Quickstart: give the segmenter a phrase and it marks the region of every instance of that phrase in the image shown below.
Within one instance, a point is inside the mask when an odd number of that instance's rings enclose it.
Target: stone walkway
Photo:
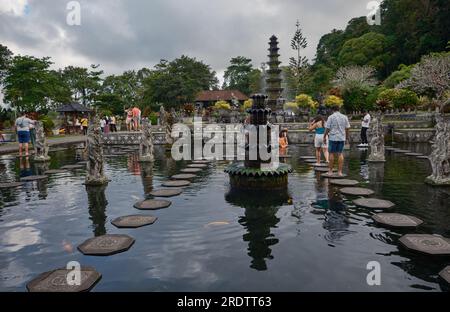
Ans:
[[[75,136],[68,136],[56,137],[47,139],[49,146],[54,146],[67,144],[76,143],[81,143],[85,142],[86,138],[85,136],[77,135]],[[2,154],[6,154],[18,152],[18,143],[16,142],[14,143],[8,143],[0,144],[0,155]]]

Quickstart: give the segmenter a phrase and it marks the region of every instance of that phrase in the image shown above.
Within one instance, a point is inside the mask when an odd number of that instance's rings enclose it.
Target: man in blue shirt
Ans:
[[[332,108],[334,113],[329,117],[327,122],[326,129],[324,137],[324,143],[327,144],[327,139],[329,143],[329,175],[333,174],[334,163],[336,155],[338,158],[338,175],[343,177],[343,171],[344,157],[343,153],[345,145],[349,140],[349,131],[351,127],[349,122],[348,117],[340,113],[340,109],[337,105]]]

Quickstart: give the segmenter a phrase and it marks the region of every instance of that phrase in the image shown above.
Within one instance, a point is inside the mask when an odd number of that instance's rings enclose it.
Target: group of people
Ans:
[[[313,119],[309,126],[309,131],[315,132],[314,146],[316,151],[316,165],[320,165],[322,162],[322,154],[324,155],[325,161],[328,165],[329,170],[328,174],[333,175],[335,160],[338,159],[338,168],[337,175],[343,176],[344,154],[345,145],[349,144],[349,137],[351,125],[347,116],[341,113],[339,106],[332,107],[333,113],[326,120],[324,116],[319,116]],[[367,133],[370,126],[371,118],[370,114],[365,110],[362,122],[361,135],[361,139],[362,143],[358,147],[368,147],[368,142]],[[289,144],[287,137],[287,128],[280,132],[279,146],[281,155],[286,154],[286,150]]]
[[[141,129],[142,112],[139,108],[135,106],[136,107],[129,108],[125,110],[126,116],[126,121],[127,131],[140,131]]]
[[[100,125],[102,133],[107,134],[117,132],[117,118],[114,116],[108,116],[104,115],[100,120]]]

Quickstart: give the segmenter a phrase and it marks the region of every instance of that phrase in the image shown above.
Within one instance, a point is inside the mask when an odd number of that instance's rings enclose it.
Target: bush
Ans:
[[[216,110],[231,110],[231,106],[228,102],[224,101],[219,101],[215,103],[214,108]]]
[[[8,129],[12,128],[13,122],[9,120],[5,120],[3,123],[3,127],[4,129]]]
[[[387,89],[379,94],[377,102],[378,105],[387,108],[404,109],[417,107],[419,103],[419,99],[417,95],[412,91],[404,89]]]
[[[158,116],[155,112],[151,112],[149,115],[149,119],[152,125],[157,125],[158,121]]]
[[[307,108],[312,109],[316,107],[317,105],[317,104],[313,99],[312,97],[306,94],[299,94],[295,99],[297,105],[301,108]]]
[[[243,105],[243,108],[242,108],[244,112],[245,112],[253,106],[253,100],[251,99],[249,99],[245,101]]]
[[[44,130],[46,133],[51,133],[52,131],[55,127],[55,123],[49,115],[43,115],[39,117],[39,121],[43,122]]]
[[[324,103],[327,107],[332,107],[336,106],[341,107],[344,105],[344,101],[342,98],[332,95],[330,95],[325,98]]]
[[[345,105],[344,105],[346,110],[349,111],[355,111],[362,110],[366,108],[367,98],[371,91],[371,89],[367,87],[356,87],[345,90],[343,93],[343,98]]]
[[[195,106],[194,105],[189,103],[190,104],[184,104],[183,109],[183,110],[186,115],[186,116],[190,117],[194,116],[195,108]]]
[[[299,105],[295,102],[289,102],[285,104],[284,103],[283,109],[286,111],[290,111],[297,112],[299,108]]]

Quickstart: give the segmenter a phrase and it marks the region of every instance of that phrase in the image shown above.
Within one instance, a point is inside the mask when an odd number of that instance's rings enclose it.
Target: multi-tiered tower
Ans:
[[[269,46],[270,44],[269,53],[269,60],[268,64],[270,69],[267,71],[268,77],[266,81],[267,85],[266,91],[268,95],[268,105],[274,112],[277,108],[277,102],[281,95],[283,90],[281,86],[282,79],[281,78],[281,74],[282,70],[278,66],[282,63],[279,61],[280,53],[279,55],[278,40],[274,34],[270,39]]]

